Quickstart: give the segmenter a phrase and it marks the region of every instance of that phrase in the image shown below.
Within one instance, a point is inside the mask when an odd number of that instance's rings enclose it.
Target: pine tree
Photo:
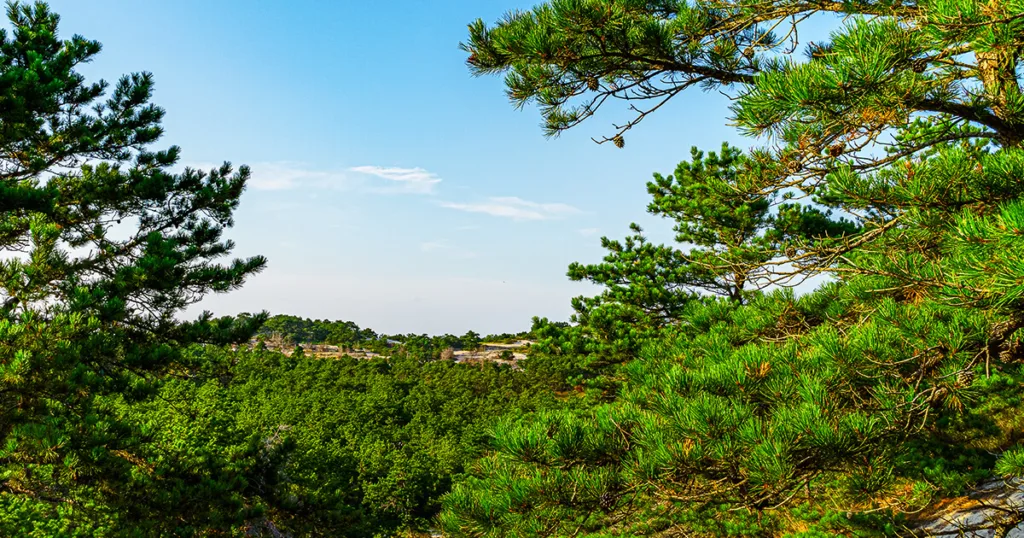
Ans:
[[[234,245],[223,237],[249,177],[249,168],[225,165],[210,171],[171,172],[181,156],[179,148],[151,149],[162,135],[163,110],[150,103],[154,81],[149,73],[126,75],[110,88],[104,81],[89,83],[75,68],[98,55],[101,44],[76,35],[68,40],[58,38],[58,17],[43,3],[14,3],[6,8],[12,31],[0,31],[0,232],[0,503],[4,525],[45,521],[62,521],[67,528],[96,534],[152,516],[180,524],[192,517],[205,517],[177,504],[169,481],[149,490],[146,484],[162,482],[140,448],[149,434],[124,417],[123,405],[149,398],[166,375],[185,373],[191,366],[182,354],[190,344],[224,344],[247,340],[266,316],[214,320],[207,314],[192,322],[178,322],[177,315],[209,293],[233,290],[266,264],[262,256],[218,264]],[[225,507],[224,519],[231,520],[237,513]]]
[[[767,145],[748,154],[755,170],[734,187],[735,195],[803,204],[765,214],[781,230],[797,230],[753,260],[775,282],[827,272],[833,281],[803,298],[784,291],[748,294],[745,304],[707,298],[688,301],[672,334],[646,343],[627,367],[619,400],[590,411],[565,412],[503,425],[495,432],[496,451],[445,499],[444,526],[454,536],[562,535],[733,534],[782,535],[796,527],[827,534],[896,534],[903,517],[987,474],[1020,475],[1021,452],[994,414],[1019,416],[1024,322],[1024,254],[1021,250],[1024,105],[1019,74],[1024,50],[1024,4],[1018,1],[760,3],[743,1],[656,2],[552,0],[530,11],[513,13],[491,28],[479,21],[470,26],[469,65],[476,74],[505,73],[509,95],[516,104],[538,103],[549,135],[575,127],[618,98],[630,101],[635,116],[604,139],[622,147],[624,133],[690,86],[733,92],[732,119],[742,132],[763,137]],[[832,15],[842,20],[826,42],[806,45],[803,60],[796,56],[798,29]],[[620,250],[649,264],[642,277],[657,280],[663,255],[636,242]],[[736,258],[729,248],[711,249],[700,267],[731,267]],[[633,277],[617,293],[621,298],[646,297],[644,278]],[[699,229],[702,213],[680,214],[683,230]],[[850,216],[852,224],[821,218],[830,211]],[[816,500],[832,498],[842,511]]]
[[[772,273],[773,262],[795,242],[815,241],[854,234],[858,228],[846,219],[837,219],[815,207],[791,203],[785,196],[752,194],[745,191],[751,180],[760,177],[761,166],[726,143],[719,152],[704,153],[693,147],[692,160],[679,163],[674,175],[656,174],[646,187],[652,199],[647,212],[673,221],[676,245],[656,245],[649,242],[638,225],[630,225],[634,234],[621,241],[602,238],[602,246],[609,251],[601,264],[571,264],[568,275],[571,280],[587,280],[605,288],[599,296],[573,298],[574,318],[578,326],[548,334],[539,351],[554,351],[552,338],[581,343],[573,352],[587,356],[584,376],[608,371],[611,366],[632,359],[645,343],[658,339],[666,329],[680,324],[695,300],[708,295],[724,297],[740,305],[754,292],[778,281]]]
[[[655,174],[655,180],[646,186],[653,199],[648,208],[648,213],[673,220],[676,243],[692,247],[688,250],[670,246],[649,244],[637,224],[630,225],[634,234],[622,242],[602,238],[602,246],[610,251],[603,263],[587,265],[575,263],[569,267],[569,279],[590,281],[606,288],[599,297],[575,299],[576,319],[585,324],[592,323],[593,309],[612,304],[633,309],[635,313],[624,321],[632,325],[662,326],[678,322],[687,305],[700,293],[723,296],[737,303],[744,302],[746,292],[760,289],[775,282],[766,267],[774,259],[782,255],[793,240],[812,241],[853,235],[858,228],[846,219],[833,220],[830,214],[812,206],[801,207],[776,193],[765,195],[749,193],[750,182],[760,177],[761,168],[735,148],[724,143],[720,153],[705,154],[696,148],[692,148],[692,160],[679,163],[674,175]]]
[[[593,116],[604,104],[620,99],[629,101],[636,116],[604,141],[616,139],[666,102],[693,86],[731,91],[736,97],[731,120],[746,134],[770,137],[774,144],[750,154],[761,170],[744,185],[744,193],[812,201],[852,213],[863,227],[861,237],[793,246],[777,265],[795,264],[801,272],[831,267],[853,248],[905,223],[900,215],[911,204],[923,206],[940,196],[941,181],[925,186],[927,176],[914,167],[936,151],[957,148],[959,163],[975,164],[975,156],[995,148],[1017,149],[1024,138],[1024,100],[1017,71],[1022,57],[1022,3],[1018,0],[982,2],[975,0],[920,4],[881,3],[864,1],[812,3],[786,1],[768,8],[756,2],[730,0],[637,2],[552,0],[530,11],[512,13],[491,28],[479,20],[470,25],[470,40],[462,45],[475,74],[504,73],[509,96],[517,106],[538,103],[549,135],[560,133]],[[958,193],[959,199],[939,201],[948,209],[965,207],[992,192],[1000,201],[1016,195],[1011,187],[997,178],[964,179],[974,190]],[[827,42],[804,45],[805,60],[797,58],[799,31],[815,13],[843,17]],[[980,171],[1011,169],[1004,151]],[[902,192],[881,192],[899,181]],[[646,109],[636,103],[652,102]]]
[[[635,116],[603,140],[612,142],[666,102],[690,88],[731,90],[742,98],[734,111],[741,129],[779,134],[800,146],[803,165],[823,164],[885,134],[886,127],[903,125],[914,114],[937,115],[939,120],[930,136],[912,142],[906,149],[927,146],[950,137],[993,139],[1011,147],[1021,143],[1021,93],[1016,70],[1020,61],[1021,4],[1018,0],[912,3],[855,1],[810,3],[787,0],[768,7],[748,0],[679,1],[551,0],[531,10],[512,12],[492,27],[478,19],[469,26],[469,40],[462,44],[471,71],[478,75],[504,73],[509,98],[518,106],[536,102],[545,120],[545,132],[553,135],[580,124],[617,98],[636,102]],[[842,28],[826,43],[807,43],[802,48],[809,61],[798,61],[799,32],[815,14],[818,22],[843,20]],[[954,135],[956,125],[968,123],[979,127],[973,135]]]

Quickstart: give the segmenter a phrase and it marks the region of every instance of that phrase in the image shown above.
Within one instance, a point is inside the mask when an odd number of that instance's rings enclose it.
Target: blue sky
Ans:
[[[727,99],[718,93],[687,92],[629,134],[624,150],[591,142],[590,137],[608,133],[612,123],[627,117],[622,108],[613,108],[557,139],[544,139],[536,109],[515,110],[506,99],[500,77],[472,78],[458,47],[471,20],[496,21],[505,11],[534,5],[514,0],[396,1],[389,2],[228,0],[208,1],[50,0],[51,8],[62,16],[62,35],[77,33],[103,43],[104,51],[82,72],[111,80],[128,72],[151,71],[157,83],[154,101],[167,110],[163,143],[181,145],[186,164],[205,167],[225,161],[252,166],[254,175],[230,233],[240,256],[259,253],[269,257],[269,267],[239,291],[210,297],[196,307],[222,315],[261,310],[317,318],[344,319],[387,333],[502,332],[528,329],[532,315],[567,320],[572,296],[597,292],[591,285],[569,282],[565,275],[569,262],[601,260],[600,236],[622,237],[634,220],[648,228],[656,240],[670,239],[668,226],[645,215],[647,181],[653,172],[669,173],[694,145],[714,150],[725,140],[746,148],[754,144],[727,126]]]

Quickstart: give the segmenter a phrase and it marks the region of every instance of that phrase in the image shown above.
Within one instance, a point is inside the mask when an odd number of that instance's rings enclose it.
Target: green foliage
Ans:
[[[937,495],[960,495],[966,485],[991,475],[995,462],[987,445],[1010,425],[993,423],[994,417],[1021,415],[1020,402],[1006,401],[1020,390],[1021,377],[1011,371],[974,383],[980,364],[970,359],[989,344],[984,316],[942,305],[903,305],[881,295],[867,302],[853,285],[835,284],[799,299],[782,292],[753,297],[749,304],[737,306],[717,301],[695,302],[685,318],[700,322],[679,328],[675,336],[645,345],[638,358],[625,366],[626,381],[616,400],[593,410],[536,415],[495,430],[495,453],[475,468],[473,478],[457,485],[445,499],[445,531],[457,536],[568,535],[577,527],[635,536],[651,517],[646,508],[671,500],[661,515],[693,532],[716,536],[741,531],[720,526],[736,506],[764,514],[746,531],[753,534],[781,532],[793,517],[789,503],[796,499],[832,498],[855,513],[860,506],[875,516],[842,522],[842,527],[883,532],[901,512],[919,509]],[[587,500],[586,491],[596,496],[630,492],[606,507]],[[947,349],[953,357],[920,357],[923,351]],[[830,317],[821,315],[820,306],[830,304]],[[595,479],[612,489],[586,485]],[[914,495],[895,495],[910,487]]]
[[[463,348],[471,350],[475,349],[479,347],[482,341],[480,335],[470,330],[464,335],[460,339],[460,343]]]
[[[509,344],[531,339],[532,335],[530,331],[523,331],[518,333],[509,333],[493,334],[482,337],[482,342],[495,343],[504,343]]]
[[[448,510],[442,515],[441,522],[447,532],[476,536],[538,536],[551,534],[553,528],[593,531],[615,523],[605,515],[624,504],[624,481],[615,463],[624,456],[627,446],[613,421],[588,420],[570,413],[539,413],[526,420],[511,418],[495,427],[494,444],[499,452],[480,461],[475,465],[474,474],[497,479],[484,481],[473,477],[457,486],[445,498],[446,506],[458,505],[459,511]]]
[[[996,471],[1003,476],[1010,478],[1019,478],[1024,476],[1024,450],[1018,447],[1002,454],[996,466]]]
[[[58,38],[58,17],[43,4],[12,3],[6,8],[12,31],[0,31],[0,172],[0,470],[0,535],[82,535],[225,524],[245,515],[236,497],[215,492],[232,484],[235,469],[169,463],[167,468],[149,459],[144,446],[150,434],[145,425],[124,414],[121,406],[150,399],[168,375],[186,375],[191,367],[182,350],[195,343],[222,344],[247,340],[266,317],[262,315],[214,320],[208,314],[193,322],[175,321],[182,310],[209,293],[231,291],[265,264],[263,257],[219,263],[234,247],[224,236],[249,176],[249,168],[225,165],[210,171],[169,172],[179,162],[179,148],[149,149],[161,137],[163,110],[150,103],[154,79],[147,72],[123,77],[111,89],[104,81],[89,83],[75,69],[97,55],[101,45],[77,35],[65,41]],[[175,499],[194,499],[196,503],[178,503]]]
[[[182,323],[175,316],[208,293],[231,291],[265,264],[261,257],[219,264],[234,246],[223,238],[250,173],[246,167],[171,173],[180,149],[153,150],[164,112],[150,103],[152,76],[131,74],[114,86],[87,82],[74,68],[99,53],[99,44],[80,37],[57,39],[57,17],[43,4],[7,6],[13,31],[0,33],[0,482],[0,534],[16,536],[280,535],[372,537],[423,530],[438,521],[449,536],[888,536],[902,531],[912,513],[995,475],[1018,480],[1024,473],[1024,242],[1024,102],[1020,78],[1024,38],[1022,1],[865,2],[553,0],[488,26],[477,20],[464,47],[474,73],[502,73],[515,104],[538,103],[548,135],[573,127],[616,98],[632,102],[635,116],[604,140],[623,148],[624,133],[671,98],[694,86],[733,92],[732,118],[743,133],[767,137],[769,146],[744,153],[725,144],[719,153],[694,152],[670,176],[654,175],[647,212],[671,220],[677,245],[652,245],[637,225],[623,241],[601,238],[607,254],[600,264],[572,264],[568,277],[604,286],[598,297],[574,299],[572,324],[534,318],[530,356],[515,367],[437,361],[448,348],[479,349],[481,335],[381,335],[351,323],[259,314]],[[796,55],[796,31],[822,15],[843,17],[828,39]],[[387,353],[387,358],[322,360],[302,351],[311,342]],[[260,339],[297,348],[293,354],[225,347],[249,341],[261,325]],[[832,280],[802,295],[779,288],[822,273]]]
[[[236,499],[246,510],[233,526],[210,524],[208,528],[234,530],[274,528],[300,536],[381,536],[407,529],[425,529],[439,508],[438,499],[468,462],[480,455],[488,442],[489,424],[505,413],[529,411],[555,403],[551,393],[528,374],[491,363],[473,367],[442,361],[427,361],[403,353],[386,360],[289,358],[279,353],[264,351],[225,352],[211,348],[199,352],[205,362],[222,365],[192,379],[169,382],[161,389],[158,401],[125,409],[154,430],[150,448],[162,455],[155,460],[184,468],[211,468],[235,480],[216,490],[212,472],[196,498],[174,497],[176,490],[165,486],[169,500],[202,512],[212,494]],[[153,471],[167,476],[174,469],[157,468]]]
[[[609,341],[625,342],[642,340],[637,333],[645,328],[658,329],[678,321],[688,306],[701,293],[723,296],[741,303],[749,292],[779,281],[771,272],[772,261],[790,248],[792,241],[804,243],[856,234],[858,227],[845,219],[832,220],[829,213],[815,208],[780,202],[781,194],[750,194],[753,183],[762,175],[763,166],[724,143],[720,153],[705,154],[693,147],[692,160],[680,163],[674,175],[664,176],[657,174],[647,188],[653,199],[648,208],[649,213],[673,220],[677,243],[692,247],[684,250],[671,246],[650,244],[635,223],[631,227],[634,233],[623,242],[602,238],[602,246],[610,252],[601,264],[571,264],[568,275],[573,280],[587,280],[606,288],[600,296],[575,298],[573,305],[577,313],[574,320],[597,331]]]
[[[472,330],[460,337],[449,334],[434,336],[412,334],[400,335],[389,335],[379,334],[368,328],[360,328],[356,323],[349,321],[314,320],[287,315],[276,315],[269,318],[262,326],[257,334],[259,339],[280,346],[290,344],[323,344],[339,346],[344,351],[360,350],[381,353],[391,353],[393,348],[407,353],[438,358],[443,350],[448,348],[470,350],[476,350],[485,342],[513,343],[530,337],[530,333],[491,335],[484,338]]]
[[[1017,77],[1022,27],[1020,0],[989,3],[970,0],[908,4],[859,0],[821,4],[786,0],[769,8],[751,0],[662,0],[654,2],[607,0],[551,0],[529,10],[511,12],[491,27],[479,19],[469,25],[469,37],[462,47],[469,55],[466,63],[474,74],[504,74],[508,96],[517,107],[535,102],[544,118],[545,133],[553,135],[580,124],[610,102],[630,101],[633,117],[601,141],[624,145],[622,135],[669,100],[694,87],[709,90],[739,88],[733,114],[739,128],[752,133],[778,135],[794,145],[779,164],[793,172],[829,173],[836,159],[882,138],[889,127],[899,127],[916,117],[935,115],[939,120],[930,136],[908,143],[903,149],[912,151],[946,140],[966,121],[982,128],[964,137],[998,141],[1011,147],[1020,143],[1024,103]],[[842,24],[829,40],[799,46],[800,28],[830,22]],[[870,158],[857,165],[864,170],[881,162]]]
[[[616,349],[623,367],[595,371],[616,386],[615,398],[594,408],[540,415],[497,431],[495,451],[445,498],[444,527],[453,536],[546,535],[651,535],[669,531],[684,535],[892,535],[906,522],[901,514],[917,512],[941,495],[958,495],[993,473],[1018,476],[1021,420],[1022,305],[1021,186],[1024,109],[1020,78],[1024,24],[1021,2],[885,3],[762,3],[732,0],[642,2],[551,0],[531,10],[512,13],[491,28],[477,20],[464,47],[475,74],[504,73],[509,96],[518,105],[538,103],[548,135],[574,127],[617,98],[630,101],[635,117],[604,140],[623,147],[623,133],[689,86],[735,91],[732,119],[744,134],[764,135],[770,145],[743,155],[731,148],[681,164],[674,176],[654,178],[650,212],[675,220],[676,239],[690,250],[648,243],[637,226],[624,242],[601,240],[610,253],[600,265],[573,264],[569,277],[605,285],[602,295],[575,300],[577,326],[538,329],[541,350],[561,351],[572,370],[587,370]],[[831,13],[844,19],[825,42],[807,45],[805,60],[795,57],[798,29]],[[800,297],[784,291],[760,292],[767,284],[788,285],[821,273],[833,276],[830,283]],[[612,493],[617,503],[594,503],[596,492]],[[587,435],[560,438],[561,427]]]
[[[379,349],[386,346],[385,337],[368,328],[364,329],[349,321],[338,321],[314,320],[287,315],[276,315],[270,317],[262,326],[257,334],[264,339],[278,337],[284,341],[299,344],[326,344],[335,345],[348,349],[356,348]]]

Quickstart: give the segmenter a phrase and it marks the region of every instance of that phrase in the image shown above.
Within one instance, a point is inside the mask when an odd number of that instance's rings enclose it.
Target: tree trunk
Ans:
[[[1007,128],[1000,132],[1001,142],[1007,147],[1020,147],[1024,138],[1024,119],[1012,114],[1011,103],[1020,99],[1022,91],[1016,73],[1016,68],[1021,52],[1019,47],[1000,46],[987,51],[977,51],[975,54],[979,76],[984,87],[986,95],[993,113],[1000,119],[1007,123]],[[994,19],[1005,18],[1006,10],[1002,7],[1003,0],[991,0],[987,7],[988,15]]]

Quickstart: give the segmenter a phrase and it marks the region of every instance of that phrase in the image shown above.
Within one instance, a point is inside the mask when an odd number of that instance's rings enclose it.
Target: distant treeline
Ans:
[[[263,339],[280,338],[284,344],[292,345],[307,344],[321,344],[334,345],[344,349],[362,349],[379,352],[399,345],[411,351],[439,352],[448,348],[463,350],[478,349],[483,342],[506,343],[530,339],[532,334],[529,330],[518,333],[506,333],[483,336],[473,331],[469,331],[461,336],[449,334],[434,336],[423,334],[386,335],[378,333],[368,328],[363,328],[351,321],[316,320],[289,315],[276,315],[269,318],[256,335]]]

